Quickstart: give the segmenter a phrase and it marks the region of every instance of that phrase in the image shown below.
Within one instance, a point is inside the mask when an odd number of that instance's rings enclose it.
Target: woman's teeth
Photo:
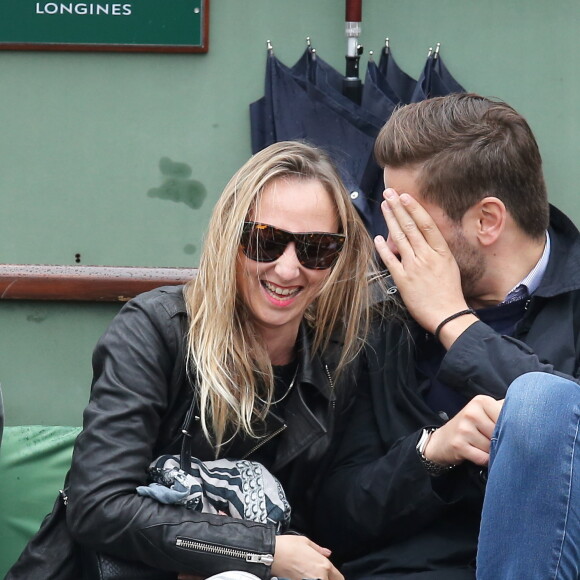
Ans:
[[[300,291],[300,287],[287,288],[283,288],[272,284],[267,281],[263,281],[262,283],[266,290],[274,296],[278,298],[289,298],[294,296]]]

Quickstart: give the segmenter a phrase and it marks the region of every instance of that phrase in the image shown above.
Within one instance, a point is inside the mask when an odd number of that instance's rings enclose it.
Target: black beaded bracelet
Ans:
[[[426,458],[424,451],[432,435],[437,429],[435,426],[430,428],[424,428],[416,448],[417,453],[422,464],[426,471],[432,476],[436,477],[453,470],[456,466],[455,464],[449,465],[444,465],[436,463]]]
[[[440,322],[435,331],[434,334],[435,339],[439,340],[439,337],[441,330],[445,324],[459,317],[470,314],[476,315],[475,311],[471,308],[468,308],[455,313],[451,315],[446,318],[441,322]]]

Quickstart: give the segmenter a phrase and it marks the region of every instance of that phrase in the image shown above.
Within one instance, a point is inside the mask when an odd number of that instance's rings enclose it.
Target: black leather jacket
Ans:
[[[134,488],[146,482],[146,470],[151,460],[162,453],[180,453],[185,415],[192,405],[193,389],[186,376],[184,339],[187,317],[181,287],[166,287],[144,294],[126,304],[98,343],[93,356],[94,377],[90,401],[84,413],[84,427],[76,442],[69,479],[67,521],[74,538],[85,546],[126,559],[138,560],[156,568],[207,575],[230,569],[245,570],[263,578],[269,578],[275,543],[274,526],[192,511],[179,506],[165,505],[137,495]],[[352,398],[335,387],[332,378],[334,344],[325,360],[310,352],[309,333],[304,325],[299,336],[298,381],[287,402],[285,422],[270,412],[260,440],[237,437],[221,456],[236,458],[251,457],[257,447],[274,437],[278,438],[274,463],[266,466],[281,480],[293,509],[292,526],[308,533],[306,516],[323,464],[323,458],[342,415],[347,413]],[[214,452],[203,436],[198,421],[194,420],[191,448],[193,455],[203,460],[215,459]]]

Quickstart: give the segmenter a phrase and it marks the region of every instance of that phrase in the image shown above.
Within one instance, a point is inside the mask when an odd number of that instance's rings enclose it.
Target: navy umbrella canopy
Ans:
[[[321,58],[318,55],[316,51],[311,45],[310,36],[307,39],[307,48],[297,62],[293,65],[291,70],[297,79],[303,78],[305,82],[309,82],[315,85],[322,86],[330,89],[331,96],[335,96],[340,95],[340,100],[343,99],[342,89],[343,75]]]
[[[266,70],[266,84],[263,98],[250,105],[252,129],[252,148],[255,152],[276,141],[291,140],[305,140],[326,150],[336,164],[353,202],[371,233],[387,233],[380,211],[380,199],[376,199],[376,191],[382,192],[382,173],[373,156],[374,141],[384,121],[365,110],[342,94],[339,88],[343,77],[308,47],[294,67],[288,68],[276,58],[272,50],[268,50]]]
[[[379,118],[383,124],[387,121],[394,109],[400,101],[398,96],[391,87],[386,78],[380,71],[374,60],[370,59],[368,63],[363,89],[361,106],[367,111]]]
[[[382,50],[379,62],[378,69],[381,74],[385,79],[388,85],[398,98],[397,103],[407,104],[410,103],[417,83],[415,79],[410,76],[399,67],[394,58],[389,43],[388,37],[385,41],[385,45]]]
[[[444,64],[439,52],[441,47],[438,42],[435,52],[430,49],[423,71],[418,80],[412,97],[411,102],[419,102],[428,98],[444,96],[453,93],[457,93],[466,92],[464,88],[456,81]]]
[[[304,53],[291,70],[297,81],[307,90],[312,91],[312,86],[316,87],[315,93],[317,97],[333,110],[343,115],[351,122],[363,130],[372,133],[378,132],[392,111],[392,102],[382,96],[378,99],[372,110],[353,101],[343,93],[343,86],[344,76],[320,57],[309,45]]]

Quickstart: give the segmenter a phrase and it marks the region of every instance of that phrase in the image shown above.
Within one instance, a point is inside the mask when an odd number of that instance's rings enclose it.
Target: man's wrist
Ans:
[[[472,315],[476,316],[475,311],[471,308],[467,308],[463,309],[452,314],[448,316],[439,323],[434,332],[434,336],[436,340],[439,340],[441,331],[444,327],[446,325],[452,321],[460,317],[468,315]]]
[[[416,450],[422,465],[429,475],[436,477],[448,472],[455,468],[456,464],[448,465],[440,464],[430,460],[425,455],[425,450],[433,434],[438,429],[435,427],[431,427],[429,428],[424,428],[422,432],[416,447]]]
[[[440,330],[438,337],[438,340],[445,349],[448,350],[452,347],[455,342],[470,326],[479,321],[479,319],[476,314],[469,313],[458,317],[445,324]]]

